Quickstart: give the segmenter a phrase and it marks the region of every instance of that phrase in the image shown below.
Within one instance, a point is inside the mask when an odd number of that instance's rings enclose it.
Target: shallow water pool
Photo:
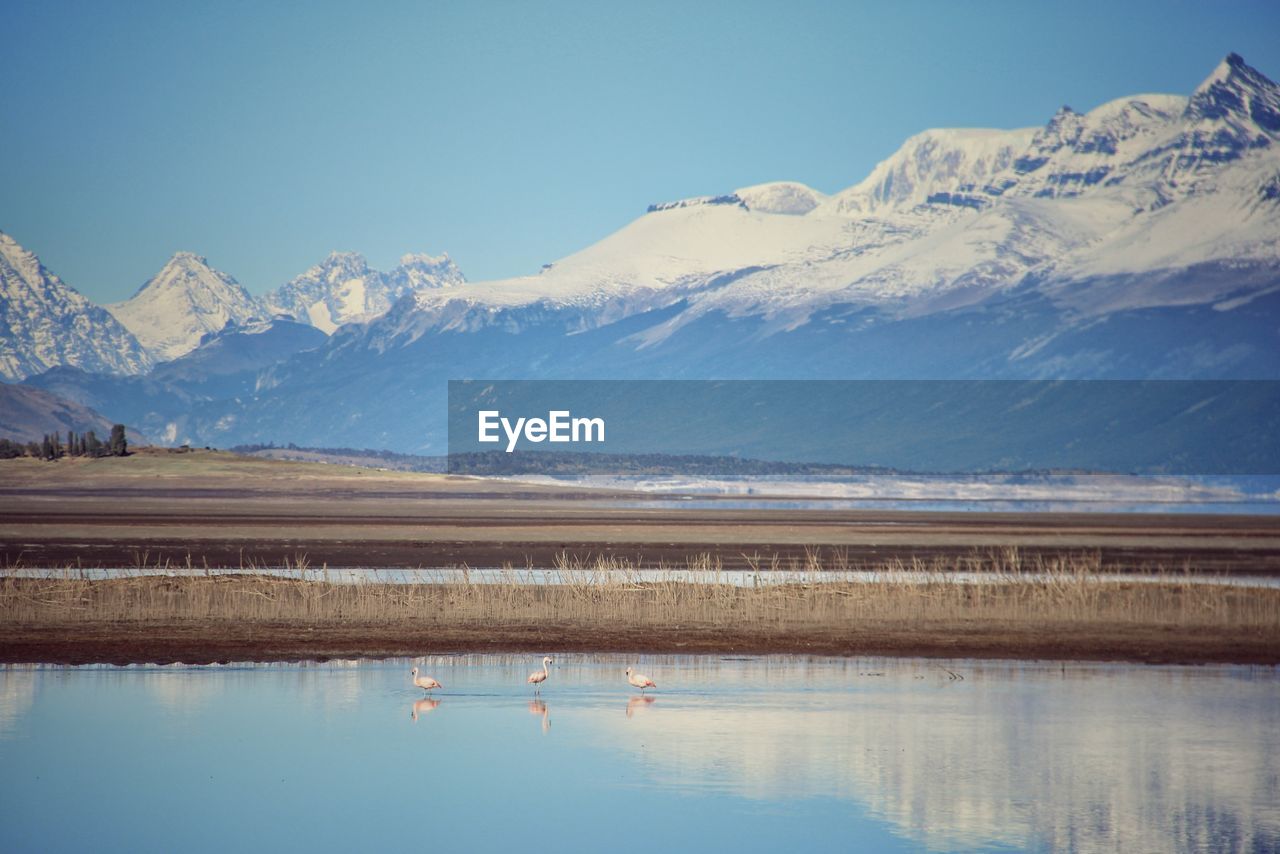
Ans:
[[[158,851],[438,849],[472,851],[696,851],[860,850],[875,851],[1267,851],[1280,849],[1280,679],[1275,668],[1109,666],[880,659],[558,656],[538,695],[524,682],[541,658],[522,654],[279,666],[0,668],[0,851]],[[409,683],[414,665],[446,686],[429,698]],[[632,664],[659,686],[641,697],[621,672]]]

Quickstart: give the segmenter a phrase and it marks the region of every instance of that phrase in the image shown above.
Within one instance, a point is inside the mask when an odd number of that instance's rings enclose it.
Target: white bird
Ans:
[[[633,686],[641,689],[643,695],[644,688],[652,687],[657,688],[656,684],[648,677],[642,674],[635,673],[630,666],[624,671],[628,678],[628,682]]]
[[[547,679],[549,674],[548,665],[554,661],[550,656],[543,658],[543,671],[533,671],[527,678],[527,683],[538,686]],[[539,691],[539,688],[534,689]]]
[[[438,681],[430,677],[423,676],[419,676],[419,671],[416,667],[411,670],[411,674],[413,678],[413,684],[429,692],[434,689],[444,688]]]

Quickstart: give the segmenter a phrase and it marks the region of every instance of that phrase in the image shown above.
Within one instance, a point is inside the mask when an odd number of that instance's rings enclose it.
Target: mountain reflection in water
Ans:
[[[216,851],[297,843],[321,849],[412,844],[411,825],[388,819],[407,811],[431,821],[440,847],[509,851],[528,829],[556,850],[686,849],[725,843],[738,850],[847,848],[855,841],[886,851],[984,849],[1175,852],[1280,850],[1280,682],[1275,668],[1146,666],[830,658],[559,655],[556,679],[531,699],[524,679],[539,655],[430,656],[415,661],[450,687],[429,698],[405,683],[405,661],[355,661],[300,665],[0,669],[0,850],[56,850],[94,844],[88,830],[120,840],[125,849]],[[280,824],[279,815],[330,799],[342,810],[312,812],[305,827]],[[651,825],[645,840],[615,840],[614,826],[642,814]],[[621,674],[626,665],[642,669],[662,688],[636,696]],[[237,822],[225,822],[204,803],[236,804]],[[60,796],[76,804],[78,822],[59,822]],[[511,821],[487,818],[492,803],[507,803]]]

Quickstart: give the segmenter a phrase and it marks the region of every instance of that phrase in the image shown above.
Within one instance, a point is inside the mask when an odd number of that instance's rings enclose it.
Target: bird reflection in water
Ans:
[[[546,703],[539,699],[532,699],[528,705],[528,710],[530,714],[541,716],[541,727],[544,734],[550,730],[549,714],[549,709]]]
[[[647,707],[655,702],[656,698],[652,696],[644,695],[639,695],[631,697],[628,702],[626,708],[626,715],[629,719],[638,711],[644,711]]]
[[[415,723],[421,714],[425,714],[434,710],[441,704],[441,700],[429,698],[424,698],[414,702],[411,708],[411,718]]]

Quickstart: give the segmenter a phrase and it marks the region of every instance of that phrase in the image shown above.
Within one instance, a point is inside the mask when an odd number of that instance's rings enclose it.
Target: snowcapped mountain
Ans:
[[[1241,298],[1263,286],[1267,273],[1241,277],[1205,276],[1197,288],[1149,285],[1099,299],[1072,283],[1141,272],[1167,278],[1205,263],[1275,270],[1280,254],[1280,88],[1233,53],[1189,96],[1147,95],[1118,99],[1081,115],[1065,106],[1043,128],[1014,130],[930,130],[914,136],[859,184],[827,198],[799,184],[764,185],[718,196],[652,205],[647,214],[599,243],[547,267],[537,276],[473,284],[464,291],[418,292],[415,312],[398,312],[368,333],[376,339],[490,325],[519,326],[522,305],[533,318],[555,309],[572,332],[613,322],[626,316],[685,301],[681,314],[643,332],[636,340],[648,346],[707,312],[767,318],[776,330],[794,329],[832,305],[871,306],[904,317],[969,306],[1036,281],[1051,282],[1043,291],[1071,310],[1088,313],[1125,307],[1198,304]]]
[[[231,277],[210,267],[206,259],[191,252],[178,252],[127,301],[110,305],[108,309],[149,350],[161,361],[174,359],[196,348],[205,335],[220,331],[229,323],[244,323],[264,315],[264,307]]]
[[[8,235],[0,231],[0,379],[16,381],[58,365],[73,365],[87,370],[120,373],[137,373],[151,367],[152,359],[130,332],[105,310],[95,305],[43,266],[35,255],[27,251]]]
[[[121,379],[151,424],[172,424],[184,439],[220,445],[252,440],[440,452],[445,380],[466,378],[1280,378],[1280,87],[1232,53],[1189,95],[1144,94],[1117,99],[1082,113],[1064,106],[1040,128],[929,130],[911,137],[864,180],[830,196],[796,182],[774,182],[711,196],[656,203],[626,227],[530,276],[466,285],[448,257],[407,256],[395,272],[380,275],[358,255],[336,254],[266,298],[266,305],[333,334],[320,345],[237,377],[235,397],[220,398],[209,380],[188,396],[181,377],[161,388]],[[64,379],[53,389],[111,414],[103,384]]]
[[[333,252],[322,262],[280,287],[263,300],[272,312],[288,315],[330,333],[345,323],[366,321],[383,313],[397,300],[407,293],[423,289],[446,288],[464,283],[465,279],[448,254],[438,257],[422,254],[410,254],[402,257],[399,266],[388,274],[371,269],[362,254],[345,252]]]
[[[969,200],[975,193],[995,185],[998,176],[1007,171],[1036,136],[1036,128],[1015,130],[963,129],[930,129],[909,138],[895,154],[875,167],[869,176],[858,184],[832,197],[828,204],[832,213],[857,216],[890,210],[899,210],[933,202],[974,206]]]
[[[1083,113],[1064,107],[1042,127],[1013,130],[934,130],[915,135],[860,183],[829,196],[790,181],[659,204],[619,231],[531,276],[416,292],[370,323],[344,327],[318,352],[275,366],[261,376],[257,395],[203,423],[213,437],[439,451],[427,428],[444,408],[436,389],[447,379],[473,377],[693,378],[1126,377],[1280,378],[1280,88],[1233,53],[1190,95],[1140,95],[1117,99]]]
[[[421,289],[448,288],[466,281],[448,255],[406,254],[389,274],[370,269],[361,255],[334,252],[326,261],[261,300],[250,295],[235,279],[210,267],[206,259],[190,252],[178,252],[129,300],[102,308],[62,282],[10,237],[0,231],[0,380],[19,381],[54,368],[79,369],[57,375],[57,382],[67,385],[67,377],[82,376],[100,384],[106,376],[136,374],[191,354],[198,354],[201,366],[219,363],[242,381],[245,370],[263,368],[298,351],[314,348],[341,323],[372,320],[404,295]],[[187,359],[181,371],[165,373],[160,382],[172,384],[185,377],[203,383],[206,369]],[[92,400],[109,406],[110,400],[99,395]],[[289,319],[287,315],[302,315],[301,325]]]

